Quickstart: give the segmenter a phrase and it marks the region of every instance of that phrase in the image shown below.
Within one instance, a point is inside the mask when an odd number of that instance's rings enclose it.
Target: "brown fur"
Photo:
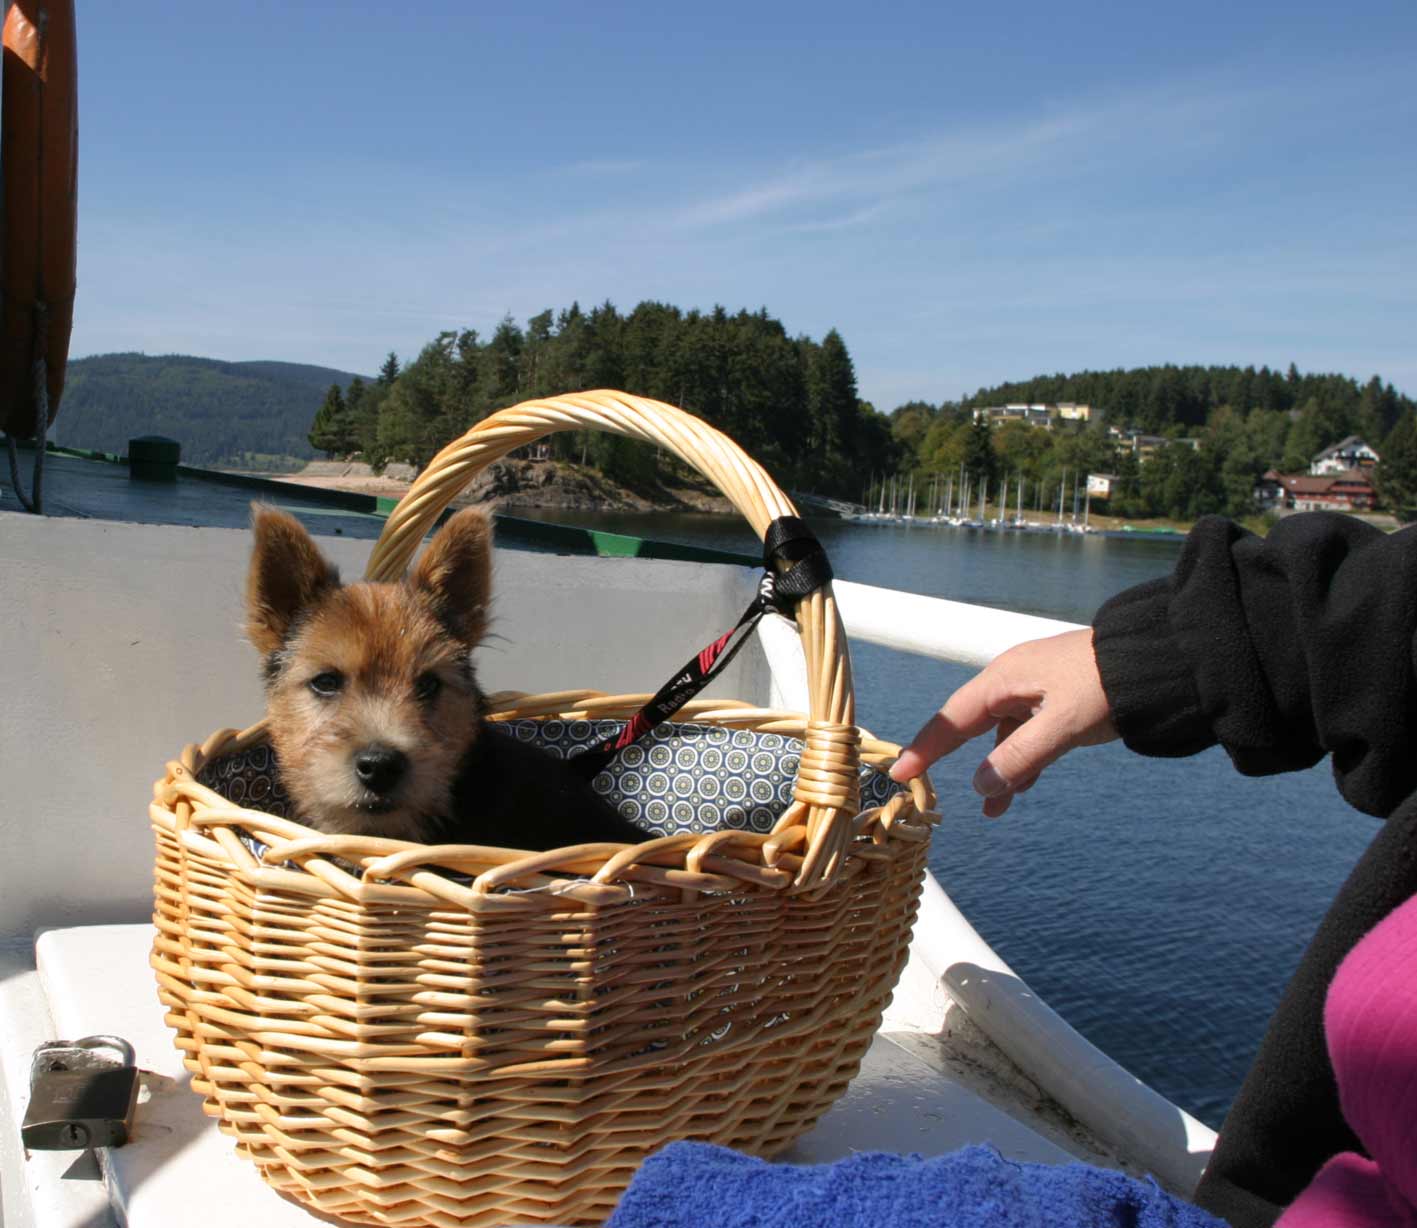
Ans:
[[[469,654],[485,633],[490,595],[491,520],[477,508],[460,511],[435,535],[407,580],[390,584],[339,584],[338,575],[293,516],[259,504],[253,508],[254,547],[247,584],[247,632],[253,644],[266,656],[270,737],[284,782],[302,821],[322,831],[424,841],[456,839],[542,849],[590,838],[629,840],[644,838],[548,756],[528,765],[525,750],[487,729]],[[373,788],[355,768],[359,756],[372,750],[397,756],[403,766],[392,788]],[[546,778],[544,783],[505,780],[510,773]],[[527,815],[528,807],[559,812]]]

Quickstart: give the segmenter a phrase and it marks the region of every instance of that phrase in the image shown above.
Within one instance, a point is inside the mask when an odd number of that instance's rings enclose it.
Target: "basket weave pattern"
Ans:
[[[933,820],[934,799],[923,778],[882,806],[855,814],[858,763],[886,766],[899,750],[851,726],[850,672],[830,592],[804,600],[798,614],[814,683],[809,719],[726,701],[692,701],[676,719],[784,734],[806,740],[792,803],[771,831],[668,835],[638,846],[582,845],[546,853],[322,835],[289,820],[235,805],[196,780],[204,765],[264,742],[264,727],[218,733],[169,764],[150,809],[157,844],[154,965],[161,999],[205,1108],[272,1185],[317,1209],[359,1223],[481,1228],[511,1223],[596,1223],[606,1217],[642,1158],[674,1138],[702,1138],[770,1156],[801,1136],[843,1092],[865,1053],[905,959]],[[400,573],[421,535],[476,468],[441,486],[442,458],[461,459],[479,432],[505,443],[503,418],[548,411],[520,409],[493,416],[435,460],[401,505],[421,508],[422,531],[396,512],[370,566],[376,577]],[[494,719],[593,720],[628,717],[646,697],[567,693],[493,696]],[[659,423],[666,409],[615,394],[580,394],[614,398]],[[393,563],[385,547],[411,537],[412,545]],[[734,471],[762,473],[738,452]]]

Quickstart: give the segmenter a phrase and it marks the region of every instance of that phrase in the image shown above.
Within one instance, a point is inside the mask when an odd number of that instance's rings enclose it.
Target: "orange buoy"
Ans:
[[[3,96],[0,100],[0,174],[3,178],[3,232],[0,236],[0,425],[12,438],[23,439],[40,434],[38,397],[41,381],[47,401],[45,428],[55,419],[62,395],[72,321],[76,280],[77,124],[77,62],[73,0],[11,0],[3,28]],[[43,381],[36,375],[43,362]]]

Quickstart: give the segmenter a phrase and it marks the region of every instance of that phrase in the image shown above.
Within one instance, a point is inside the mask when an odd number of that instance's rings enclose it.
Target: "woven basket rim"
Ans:
[[[637,845],[582,844],[540,853],[472,845],[426,845],[374,837],[325,835],[299,822],[233,803],[196,779],[208,763],[268,741],[264,720],[244,730],[220,729],[200,745],[189,745],[155,785],[150,818],[257,884],[358,899],[408,902],[429,897],[461,907],[570,904],[605,905],[667,892],[680,896],[747,890],[803,890],[796,878],[807,844],[802,801],[793,801],[767,835],[736,829],[658,837]],[[891,856],[891,842],[927,839],[938,817],[928,776],[909,781],[886,804],[851,815],[851,831],[839,871],[851,877],[871,860]],[[493,696],[493,721],[606,719],[633,712],[646,697],[582,691],[526,695],[506,691]],[[803,714],[756,707],[741,701],[696,700],[674,715],[673,723],[746,729],[801,738],[810,722]],[[885,770],[901,749],[861,730],[861,759],[876,771]],[[239,839],[238,828],[256,837],[268,850],[259,858]],[[468,883],[445,877],[447,870],[472,878]]]
[[[617,390],[600,389],[529,400],[489,415],[441,450],[428,464],[390,514],[366,566],[366,580],[387,582],[401,577],[423,539],[445,509],[478,473],[510,452],[561,430],[589,430],[620,434],[662,448],[697,470],[725,495],[762,540],[775,519],[796,516],[797,509],[769,474],[728,436],[676,406]],[[858,764],[854,692],[848,646],[830,581],[796,604],[795,615],[805,659],[810,720],[795,785],[796,797],[806,805],[800,818],[807,838],[796,874],[797,887],[825,885],[842,866],[857,806]]]
[[[442,1228],[489,1228],[510,1221],[600,1222],[641,1156],[666,1138],[696,1136],[771,1155],[812,1126],[858,1070],[910,948],[936,801],[923,773],[882,805],[856,814],[860,762],[883,769],[900,751],[857,727],[844,633],[829,586],[802,600],[797,611],[807,669],[810,717],[731,700],[694,699],[670,719],[802,737],[793,799],[768,834],[735,829],[660,837],[641,844],[583,844],[542,853],[331,835],[232,803],[196,779],[206,762],[267,740],[267,724],[218,731],[168,764],[149,809],[157,846],[152,968],[194,1088],[271,1185],[313,1209],[362,1223],[418,1222]],[[438,456],[396,508],[371,558],[368,579],[396,580],[434,521],[479,466],[556,429],[607,429],[656,443],[695,465],[728,494],[758,532],[794,508],[765,472],[720,433],[672,407],[603,391],[525,404],[489,417]],[[495,719],[627,719],[650,697],[568,691],[490,696]],[[246,829],[268,847],[259,858],[238,836]],[[472,875],[454,882],[441,868]]]

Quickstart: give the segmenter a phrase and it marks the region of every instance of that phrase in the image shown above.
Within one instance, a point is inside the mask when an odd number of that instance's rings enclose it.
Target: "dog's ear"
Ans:
[[[486,630],[490,597],[492,523],[483,509],[467,508],[454,515],[434,536],[415,566],[410,582],[415,590],[429,600],[437,617],[463,643],[472,646],[480,641]]]
[[[246,630],[249,639],[264,657],[281,648],[296,617],[340,583],[337,569],[324,558],[303,526],[292,516],[267,505],[252,504],[253,549],[246,586]]]

